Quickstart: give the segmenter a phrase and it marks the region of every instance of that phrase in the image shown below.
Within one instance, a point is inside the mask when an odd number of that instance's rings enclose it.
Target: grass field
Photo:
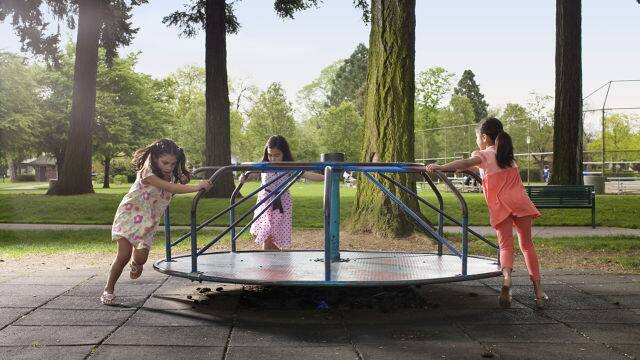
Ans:
[[[110,224],[119,203],[130,185],[115,185],[110,189],[96,188],[96,194],[59,197],[45,196],[45,190],[0,190],[0,222],[9,223],[50,223],[73,224]],[[640,195],[598,195],[596,202],[596,225],[629,228],[640,228]],[[297,228],[321,228],[323,224],[322,203],[323,183],[297,183],[291,189],[294,202],[293,224]],[[543,209],[541,218],[536,220],[534,225],[590,225],[591,214],[589,209]],[[488,225],[488,211],[481,193],[465,193],[464,196],[470,212],[469,221],[470,225]],[[189,223],[189,215],[193,194],[177,195],[172,202],[171,211],[172,224],[185,225]],[[204,220],[228,206],[228,199],[203,199],[198,207],[199,221]],[[341,187],[341,220],[345,220],[350,216],[356,189]],[[460,218],[460,205],[451,193],[443,193],[445,210],[457,218]],[[436,196],[430,191],[420,189],[419,194],[432,204],[436,204]],[[248,210],[255,203],[255,199],[249,199],[238,208],[239,215]],[[436,213],[423,205],[423,212],[429,220],[436,222]],[[246,194],[259,185],[255,182],[249,182],[242,190]],[[224,217],[214,223],[218,225],[228,225],[228,217]]]

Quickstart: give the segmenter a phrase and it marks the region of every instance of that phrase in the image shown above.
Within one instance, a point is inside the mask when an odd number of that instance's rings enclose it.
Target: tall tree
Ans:
[[[451,91],[452,87],[451,81],[455,74],[448,72],[443,67],[433,67],[421,72],[417,75],[416,88],[416,100],[417,106],[416,129],[426,129],[433,128],[438,126],[436,116],[437,110],[445,96]]]
[[[297,137],[296,123],[293,115],[293,111],[280,84],[278,83],[272,83],[267,90],[261,93],[258,97],[253,107],[249,112],[249,122],[247,126],[247,140],[252,151],[252,157],[253,161],[260,161],[264,145],[268,138],[273,135],[283,135],[288,141],[295,159],[300,146]]]
[[[463,73],[461,78],[457,86],[454,90],[454,95],[466,96],[471,102],[474,108],[475,120],[477,122],[487,116],[487,110],[488,104],[484,99],[484,95],[480,91],[479,85],[476,83],[474,74],[471,70],[467,69]]]
[[[330,108],[320,116],[317,122],[319,126],[318,132],[318,140],[321,153],[340,152],[344,153],[346,161],[354,162],[358,161],[362,145],[362,120],[355,107],[351,102],[345,101],[339,106]],[[353,136],[345,136],[345,134],[353,134]]]
[[[341,66],[337,70],[335,76],[332,82],[331,90],[328,98],[330,106],[337,107],[341,105],[343,101],[349,101],[353,103],[361,117],[364,113],[364,102],[366,85],[368,49],[364,44],[359,43],[354,51],[349,58],[345,59]]]
[[[121,45],[128,45],[137,30],[131,27],[130,21],[132,6],[146,3],[146,0],[99,0],[36,0],[27,2],[21,1],[0,1],[0,21],[12,14],[12,25],[20,37],[23,47],[56,63],[59,41],[59,34],[47,35],[45,31],[48,24],[44,21],[41,6],[46,3],[54,17],[59,21],[66,20],[68,26],[74,28],[76,22],[73,16],[77,13],[78,30],[74,72],[74,80],[69,137],[64,156],[65,160],[58,175],[58,181],[47,193],[54,195],[64,195],[93,193],[91,178],[92,138],[95,121],[96,81],[98,62],[98,49],[101,45],[106,51],[107,59],[113,59],[116,55],[116,49]]]
[[[581,49],[581,0],[556,0],[556,43],[555,66],[555,91],[553,163],[549,184],[559,184],[570,185],[583,183],[582,168],[583,145],[582,140],[583,131],[582,110],[582,72]]]
[[[233,2],[227,2],[223,0],[191,0],[184,11],[177,11],[162,19],[165,24],[182,27],[182,34],[188,37],[194,37],[202,27],[205,31],[206,101],[206,118],[205,127],[206,145],[205,150],[206,166],[224,166],[230,164],[231,158],[230,119],[230,108],[227,70],[226,61],[226,34],[234,34],[238,32],[240,26],[234,13]],[[317,0],[275,0],[274,7],[279,16],[292,18],[295,12],[317,5]],[[234,189],[234,183],[232,173],[228,172],[218,179],[212,190],[208,192],[208,196],[217,197],[229,197]]]
[[[415,0],[373,0],[371,6],[371,26],[369,42],[368,67],[364,122],[364,132],[362,158],[363,162],[413,162],[414,156],[415,44]],[[371,182],[362,177],[357,191],[351,223],[354,231],[369,231],[385,236],[402,236],[411,233],[414,228],[414,221],[408,216]],[[419,207],[414,199],[386,180],[382,183],[412,209],[419,213]],[[415,191],[415,179],[408,174],[396,174],[394,178]]]
[[[0,159],[2,163],[6,163],[12,167],[11,175],[14,180],[20,162],[26,158],[32,149],[34,124],[41,118],[36,108],[37,100],[37,88],[36,79],[33,69],[26,65],[25,59],[13,54],[0,51]]]

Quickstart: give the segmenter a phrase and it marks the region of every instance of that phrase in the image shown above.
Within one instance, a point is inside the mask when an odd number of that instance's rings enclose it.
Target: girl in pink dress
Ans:
[[[250,231],[255,237],[255,243],[262,245],[264,250],[278,250],[289,248],[291,244],[292,214],[292,200],[288,189],[282,195],[279,200],[276,200],[251,226]],[[264,148],[262,162],[276,162],[293,161],[293,157],[286,139],[282,136],[278,135],[274,135],[269,138]],[[281,184],[287,180],[286,175],[258,193],[258,202],[264,199],[268,194],[276,189]],[[260,177],[263,185],[282,174],[281,172],[269,172],[265,173],[261,173]],[[301,177],[314,181],[323,181],[325,176],[315,173],[305,172]],[[270,200],[268,200],[257,208],[254,213],[254,218],[264,210]],[[244,174],[240,176],[239,181],[243,183],[250,179],[251,174],[246,176]]]
[[[116,212],[112,227],[112,239],[118,243],[118,251],[110,270],[107,282],[101,297],[101,302],[106,305],[113,305],[115,301],[114,291],[115,285],[127,263],[131,260],[130,269],[130,278],[135,279],[140,276],[149,253],[159,221],[170,202],[173,194],[195,192],[210,189],[211,185],[210,181],[203,181],[196,185],[186,185],[190,179],[190,174],[186,168],[186,158],[184,152],[172,140],[162,139],[135,152],[133,163],[137,171],[137,178],[121,202]]]
[[[512,231],[514,225],[518,234],[520,248],[523,253],[535,295],[535,305],[541,309],[548,298],[542,287],[538,260],[531,236],[532,219],[540,216],[539,212],[530,200],[522,183],[514,157],[511,137],[503,129],[502,123],[497,118],[486,118],[479,123],[476,132],[476,142],[480,150],[472,153],[470,158],[454,161],[443,165],[431,164],[426,166],[427,171],[455,171],[478,167],[482,178],[483,193],[489,209],[490,221],[492,227],[496,230],[499,242],[501,267],[504,278],[498,304],[503,308],[509,308],[511,304],[511,297],[512,273],[514,258],[514,247]]]

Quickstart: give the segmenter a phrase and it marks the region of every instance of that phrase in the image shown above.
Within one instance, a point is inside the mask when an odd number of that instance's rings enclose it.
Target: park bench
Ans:
[[[538,208],[590,208],[592,213],[592,228],[595,228],[595,195],[594,186],[588,185],[547,185],[543,186],[525,186],[526,190],[529,197]]]

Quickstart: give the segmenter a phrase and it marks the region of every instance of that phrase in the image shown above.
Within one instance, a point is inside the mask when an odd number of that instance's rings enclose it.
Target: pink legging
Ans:
[[[532,220],[532,216],[520,217],[513,216],[506,219],[500,223],[495,227],[499,242],[501,267],[513,269],[514,257],[514,242],[512,230],[514,225],[518,235],[520,248],[524,256],[526,265],[531,280],[534,281],[540,280],[540,276],[539,263],[531,236]]]

